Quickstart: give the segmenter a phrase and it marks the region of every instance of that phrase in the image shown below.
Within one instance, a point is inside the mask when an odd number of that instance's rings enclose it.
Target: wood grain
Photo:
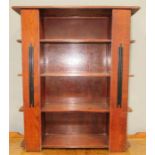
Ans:
[[[60,113],[55,112],[51,113],[45,113],[45,131],[44,135],[49,134],[73,134],[99,134],[108,133],[107,127],[108,129],[108,125],[107,121],[109,120],[109,114],[107,113],[99,113],[81,112],[62,112]]]
[[[127,121],[128,93],[128,85],[129,65],[129,54],[130,34],[130,21],[131,11],[129,10],[113,10],[112,20],[112,72],[111,79],[110,106],[110,141],[109,139],[110,147],[110,151],[124,151],[126,150],[127,138]],[[122,106],[121,108],[117,107],[117,84],[118,76],[117,78],[118,64],[118,49],[120,45],[121,43],[123,47],[123,79],[122,84],[123,82],[122,91]]]
[[[79,77],[77,76],[82,77],[110,77],[110,73],[99,73],[95,72],[97,73],[93,72],[54,72],[56,73],[52,72],[48,72],[50,73],[43,73],[42,72],[41,77],[75,77],[73,76]]]
[[[56,76],[74,76],[72,75],[77,76],[89,76],[87,77],[92,76],[97,76],[101,77],[99,76],[103,77],[108,76],[106,77],[110,76],[110,73],[96,73],[90,74],[92,73],[87,73],[87,72],[83,74],[82,72],[82,74],[80,73],[71,75],[73,74],[69,73],[68,74],[68,75],[65,74],[67,73],[60,72],[56,73],[50,73],[44,74],[44,73],[40,75],[44,77],[45,76],[52,76],[50,75]],[[131,78],[135,77],[135,75],[131,74],[129,74],[130,79]],[[18,73],[17,76],[22,77],[22,73]]]
[[[53,9],[57,10],[55,9],[61,10],[59,9],[64,10],[68,9],[68,10],[72,9],[76,10],[74,9],[79,9],[83,10],[85,9],[89,10],[90,9],[91,11],[97,9],[95,10],[100,10],[98,9],[102,10],[105,9],[103,10],[110,9],[122,9],[131,10],[132,14],[136,13],[140,8],[139,6],[70,6],[72,5],[68,6],[67,5],[65,6],[12,6],[12,10],[13,8],[16,12],[20,13],[21,9]]]
[[[88,72],[93,73],[107,73],[110,69],[111,62],[110,45],[108,44],[98,44],[94,43],[90,44],[81,44],[83,43],[77,44],[73,43],[67,44],[58,44],[54,43],[52,44],[45,44],[41,45],[43,54],[41,58],[41,64],[44,68],[44,72],[47,73],[56,73],[60,72],[69,73],[76,73],[80,72],[83,73]]]
[[[75,148],[108,148],[108,138],[106,134],[88,134],[67,135],[61,135],[63,134],[56,135],[58,134],[55,134],[51,135],[46,135],[43,140],[43,148]]]
[[[129,134],[128,137],[128,138],[132,139],[131,138],[137,139],[141,138],[146,139],[146,132],[137,132],[133,134]],[[9,138],[22,138],[25,136],[23,134],[18,132],[12,131],[10,131],[9,134]]]
[[[23,70],[22,69],[23,82],[24,106],[19,110],[24,112],[24,137],[25,141],[24,145],[27,151],[40,151],[42,147],[47,148],[108,148],[112,151],[125,151],[127,148],[127,111],[132,111],[128,106],[128,89],[129,67],[129,45],[135,41],[130,41],[130,16],[137,11],[140,7],[128,6],[93,6],[95,7],[87,6],[17,6],[12,8],[21,13],[22,19],[22,40],[18,40],[22,43],[22,50]],[[31,43],[34,48],[34,96],[35,104],[34,108],[29,108],[29,72],[28,47]],[[116,107],[117,97],[118,48],[121,43],[123,47],[123,68],[122,107]]]
[[[42,107],[41,111],[44,112],[94,112],[92,113],[97,112],[101,113],[108,112],[109,112],[109,106],[107,102],[106,104],[106,98],[105,100],[104,98],[102,103],[92,103],[94,102],[90,103],[73,103],[66,100],[65,101],[67,102],[61,103],[47,103]]]
[[[39,63],[39,52],[40,48],[39,43],[39,10],[35,9],[31,10],[23,10],[21,11],[22,23],[22,41],[23,39],[22,48],[22,53],[23,69],[22,74],[23,72],[23,86],[24,106],[24,129],[25,149],[28,151],[40,151],[41,147],[41,125],[40,104],[40,84],[39,67],[38,69]],[[28,48],[30,44],[32,44],[34,48],[34,104],[34,108],[30,108],[29,105],[29,95],[30,97],[29,90],[29,63]]]
[[[23,112],[24,111],[24,107],[22,105],[19,109],[19,112]],[[46,112],[51,111],[53,110],[48,109],[47,111],[45,106],[45,109],[42,109],[43,113],[44,112],[48,111]],[[98,110],[102,112],[103,110],[103,112],[108,111],[110,112],[111,111],[106,108],[108,110],[102,109]],[[128,112],[133,112],[133,109],[130,107],[128,107]],[[95,111],[97,110],[92,110]],[[83,111],[83,108],[82,109]],[[93,109],[94,109],[94,108],[93,107]],[[64,111],[63,110],[63,112],[64,112]],[[87,112],[88,112],[88,111],[87,110]]]
[[[23,138],[24,137],[23,134],[22,134],[18,132],[10,131],[9,134],[9,138]]]
[[[77,155],[106,155],[110,154],[125,155],[130,155],[128,154],[134,155],[138,155],[138,154],[142,155],[146,155],[146,139],[144,138],[140,138],[134,137],[136,138],[129,138],[129,141],[130,145],[129,150],[125,152],[113,153],[109,153],[109,151],[105,149],[71,149],[43,149],[40,153],[36,153],[36,154],[43,155]],[[10,142],[9,140],[10,147],[9,145],[10,155],[22,155],[20,154],[28,155],[32,155],[32,152],[26,152],[21,146],[21,141],[23,140],[23,136],[21,134],[20,136],[22,137],[18,138],[19,136],[16,138],[17,137],[11,138],[10,136]]]
[[[49,104],[60,103],[72,103],[76,104],[81,103],[102,103],[105,97],[107,99],[107,103],[109,103],[108,100],[108,96],[107,87],[109,87],[108,83],[107,78],[96,78],[92,77],[88,78],[78,77],[70,77],[72,78],[64,77],[46,77],[45,86],[45,87],[44,91],[46,92],[45,103],[51,103]]]
[[[146,132],[137,132],[137,133],[130,135],[128,135],[128,138],[132,139],[130,138],[135,138],[140,139],[138,138],[146,139]]]
[[[111,43],[111,39],[79,39],[81,40],[75,39],[40,39],[40,43]],[[21,39],[17,39],[18,44],[19,43],[22,43],[22,40]],[[134,40],[130,40],[130,42],[131,44],[137,42]]]
[[[110,17],[106,17],[101,19],[95,18],[97,19],[92,18],[84,19],[78,18],[80,19],[73,18],[65,19],[49,18],[45,16],[44,18],[43,16],[43,25],[44,37],[43,39],[66,39],[68,40],[72,38],[79,40],[93,40],[94,38],[94,42],[97,39],[110,39],[110,31],[111,19]],[[104,26],[104,30],[103,28]]]

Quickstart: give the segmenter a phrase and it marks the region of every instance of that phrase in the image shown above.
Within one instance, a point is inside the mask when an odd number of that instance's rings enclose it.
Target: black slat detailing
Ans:
[[[29,49],[29,102],[30,106],[29,104],[30,107],[34,107],[34,78],[33,80],[34,76],[34,67],[33,69],[34,60],[33,55],[34,57],[34,50],[32,44],[30,44]]]
[[[117,88],[118,86],[117,93],[117,107],[120,107],[121,109],[122,105],[122,79],[123,65],[123,47],[121,43],[118,50],[118,79]]]

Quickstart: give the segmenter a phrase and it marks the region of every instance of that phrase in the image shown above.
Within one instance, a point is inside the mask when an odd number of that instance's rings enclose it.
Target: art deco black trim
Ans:
[[[34,65],[33,67],[34,63],[34,57],[33,59],[34,55],[34,49],[31,43],[29,46],[29,101],[30,107],[34,107]]]
[[[117,107],[122,107],[122,80],[123,66],[123,47],[121,43],[118,49],[118,79],[117,88],[118,86],[117,93]]]

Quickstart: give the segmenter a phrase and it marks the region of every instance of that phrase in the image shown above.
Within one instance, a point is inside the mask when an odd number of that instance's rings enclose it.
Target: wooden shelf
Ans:
[[[42,112],[50,112],[50,108],[49,110],[47,110],[48,104],[46,106],[42,108]],[[23,112],[24,111],[24,107],[22,105],[19,109],[19,112]],[[133,109],[130,107],[128,107],[128,112],[133,112]],[[103,112],[107,112],[105,111],[109,112],[109,109],[106,110],[106,109],[100,111]],[[94,107],[95,107],[95,106],[94,105]],[[89,110],[90,112],[90,109]]]
[[[111,43],[111,39],[40,39],[40,43]],[[18,43],[22,43],[22,40],[20,39],[17,40]]]
[[[17,76],[22,77],[22,73],[18,73]],[[129,77],[132,78],[136,75],[130,74]],[[108,74],[108,73],[107,72],[107,74]],[[41,75],[42,77],[42,74]],[[109,76],[110,76],[110,75],[109,74]]]
[[[90,77],[110,77],[110,73],[99,73],[95,72],[97,73],[93,72],[58,72],[54,73],[43,73],[42,72],[41,77],[49,77],[47,76],[52,77],[54,76],[55,77],[63,76],[61,77],[67,76],[65,77],[71,76],[75,76]]]
[[[92,20],[99,19],[104,19],[110,17],[108,16],[47,16],[44,18],[49,19],[78,19],[76,20],[81,19],[89,19],[87,20],[94,19]]]
[[[42,107],[41,111],[44,112],[95,112],[102,113],[109,112],[109,106],[106,102],[100,103],[69,103],[65,102],[67,103],[56,103],[46,104]]]
[[[108,148],[108,138],[107,134],[80,134],[72,135],[65,134],[67,135],[61,134],[52,134],[48,135],[45,135],[43,138],[43,142],[42,147],[45,148]]]
[[[41,9],[50,10],[54,13],[55,13],[52,9],[56,10],[58,9],[64,11],[66,11],[67,9],[67,11],[72,9],[73,11],[75,8],[76,12],[79,12],[77,11],[81,9],[84,10],[90,10],[88,9],[97,10],[101,10],[103,13],[108,10],[117,9],[126,9],[131,10],[131,14],[133,14],[137,12],[140,8],[139,6],[77,6],[73,5],[75,6],[68,5],[70,6],[65,5],[67,6],[51,6],[47,5],[49,6],[12,6],[12,9],[16,11],[16,12],[20,14],[21,13],[21,9]],[[64,12],[63,16],[67,15]]]
[[[111,43],[111,39],[40,39],[40,43]],[[18,43],[22,43],[22,40],[20,39],[17,40]],[[135,40],[131,40],[130,43],[135,43]]]
[[[111,43],[111,39],[41,39],[40,42],[43,43]]]

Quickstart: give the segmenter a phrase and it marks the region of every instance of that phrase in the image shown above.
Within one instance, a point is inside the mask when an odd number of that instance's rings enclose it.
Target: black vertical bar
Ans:
[[[34,107],[34,78],[33,80],[34,76],[34,67],[33,69],[34,61],[34,57],[33,59],[34,55],[34,50],[32,44],[30,44],[29,49],[29,96],[30,98],[29,99],[30,107]]]
[[[118,79],[117,88],[118,86],[117,93],[117,107],[122,107],[122,79],[123,65],[123,47],[121,43],[118,50]]]

